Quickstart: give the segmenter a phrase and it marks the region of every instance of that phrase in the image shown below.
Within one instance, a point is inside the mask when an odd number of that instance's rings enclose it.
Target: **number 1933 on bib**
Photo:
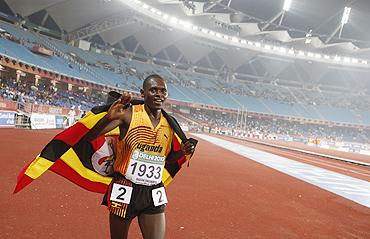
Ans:
[[[162,174],[165,162],[165,157],[157,155],[147,152],[143,152],[136,150],[132,153],[129,164],[129,168],[127,169],[125,177],[134,183],[148,186],[155,185],[161,182],[162,178]]]

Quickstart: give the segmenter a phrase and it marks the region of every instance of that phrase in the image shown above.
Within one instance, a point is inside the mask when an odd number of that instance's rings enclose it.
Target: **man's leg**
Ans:
[[[111,239],[127,239],[128,235],[128,232],[132,219],[125,219],[112,213],[110,213],[109,218],[110,227],[110,231]]]
[[[165,237],[165,214],[163,211],[162,213],[154,214],[143,214],[139,215],[138,219],[140,228],[144,239],[164,239]]]

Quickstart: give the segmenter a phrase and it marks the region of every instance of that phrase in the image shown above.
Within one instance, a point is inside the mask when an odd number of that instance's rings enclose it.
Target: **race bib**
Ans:
[[[162,181],[162,175],[165,162],[165,156],[161,156],[153,153],[147,152],[143,152],[139,150],[135,150],[132,154],[130,160],[128,169],[127,169],[125,177],[134,183],[147,186],[156,185]]]
[[[159,206],[167,203],[168,201],[166,195],[165,188],[163,187],[159,187],[161,188],[153,189],[152,192],[152,197],[154,204],[154,206]]]
[[[113,183],[112,188],[110,199],[112,201],[128,204],[130,203],[130,201],[132,193],[132,187],[124,185]]]

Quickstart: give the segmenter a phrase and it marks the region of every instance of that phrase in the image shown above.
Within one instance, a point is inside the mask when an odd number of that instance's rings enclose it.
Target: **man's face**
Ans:
[[[168,95],[167,86],[165,82],[162,79],[158,78],[151,78],[144,87],[143,91],[142,89],[141,91],[141,95],[144,99],[144,104],[148,106],[151,109],[162,109],[164,101],[167,99]]]

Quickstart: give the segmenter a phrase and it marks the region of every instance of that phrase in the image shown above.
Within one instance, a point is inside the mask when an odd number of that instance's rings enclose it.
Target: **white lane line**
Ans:
[[[313,156],[304,156],[306,157],[310,157],[310,159],[306,158],[301,158],[295,154],[293,153],[285,152],[282,154],[287,155],[291,156],[289,157],[299,158],[299,160],[301,160],[317,164],[329,167],[348,172],[352,172],[352,173],[364,176],[370,177],[370,174],[366,173],[359,172],[354,170],[343,167],[336,165],[328,164],[327,161],[323,161],[319,159],[312,159]],[[366,171],[364,172],[370,172],[368,171],[364,170]],[[360,170],[362,169],[357,169]]]
[[[228,150],[281,172],[319,187],[348,199],[367,207],[370,208],[370,182],[362,180],[341,174],[308,164],[299,162],[249,147],[211,136],[200,134],[192,134],[195,136]]]

